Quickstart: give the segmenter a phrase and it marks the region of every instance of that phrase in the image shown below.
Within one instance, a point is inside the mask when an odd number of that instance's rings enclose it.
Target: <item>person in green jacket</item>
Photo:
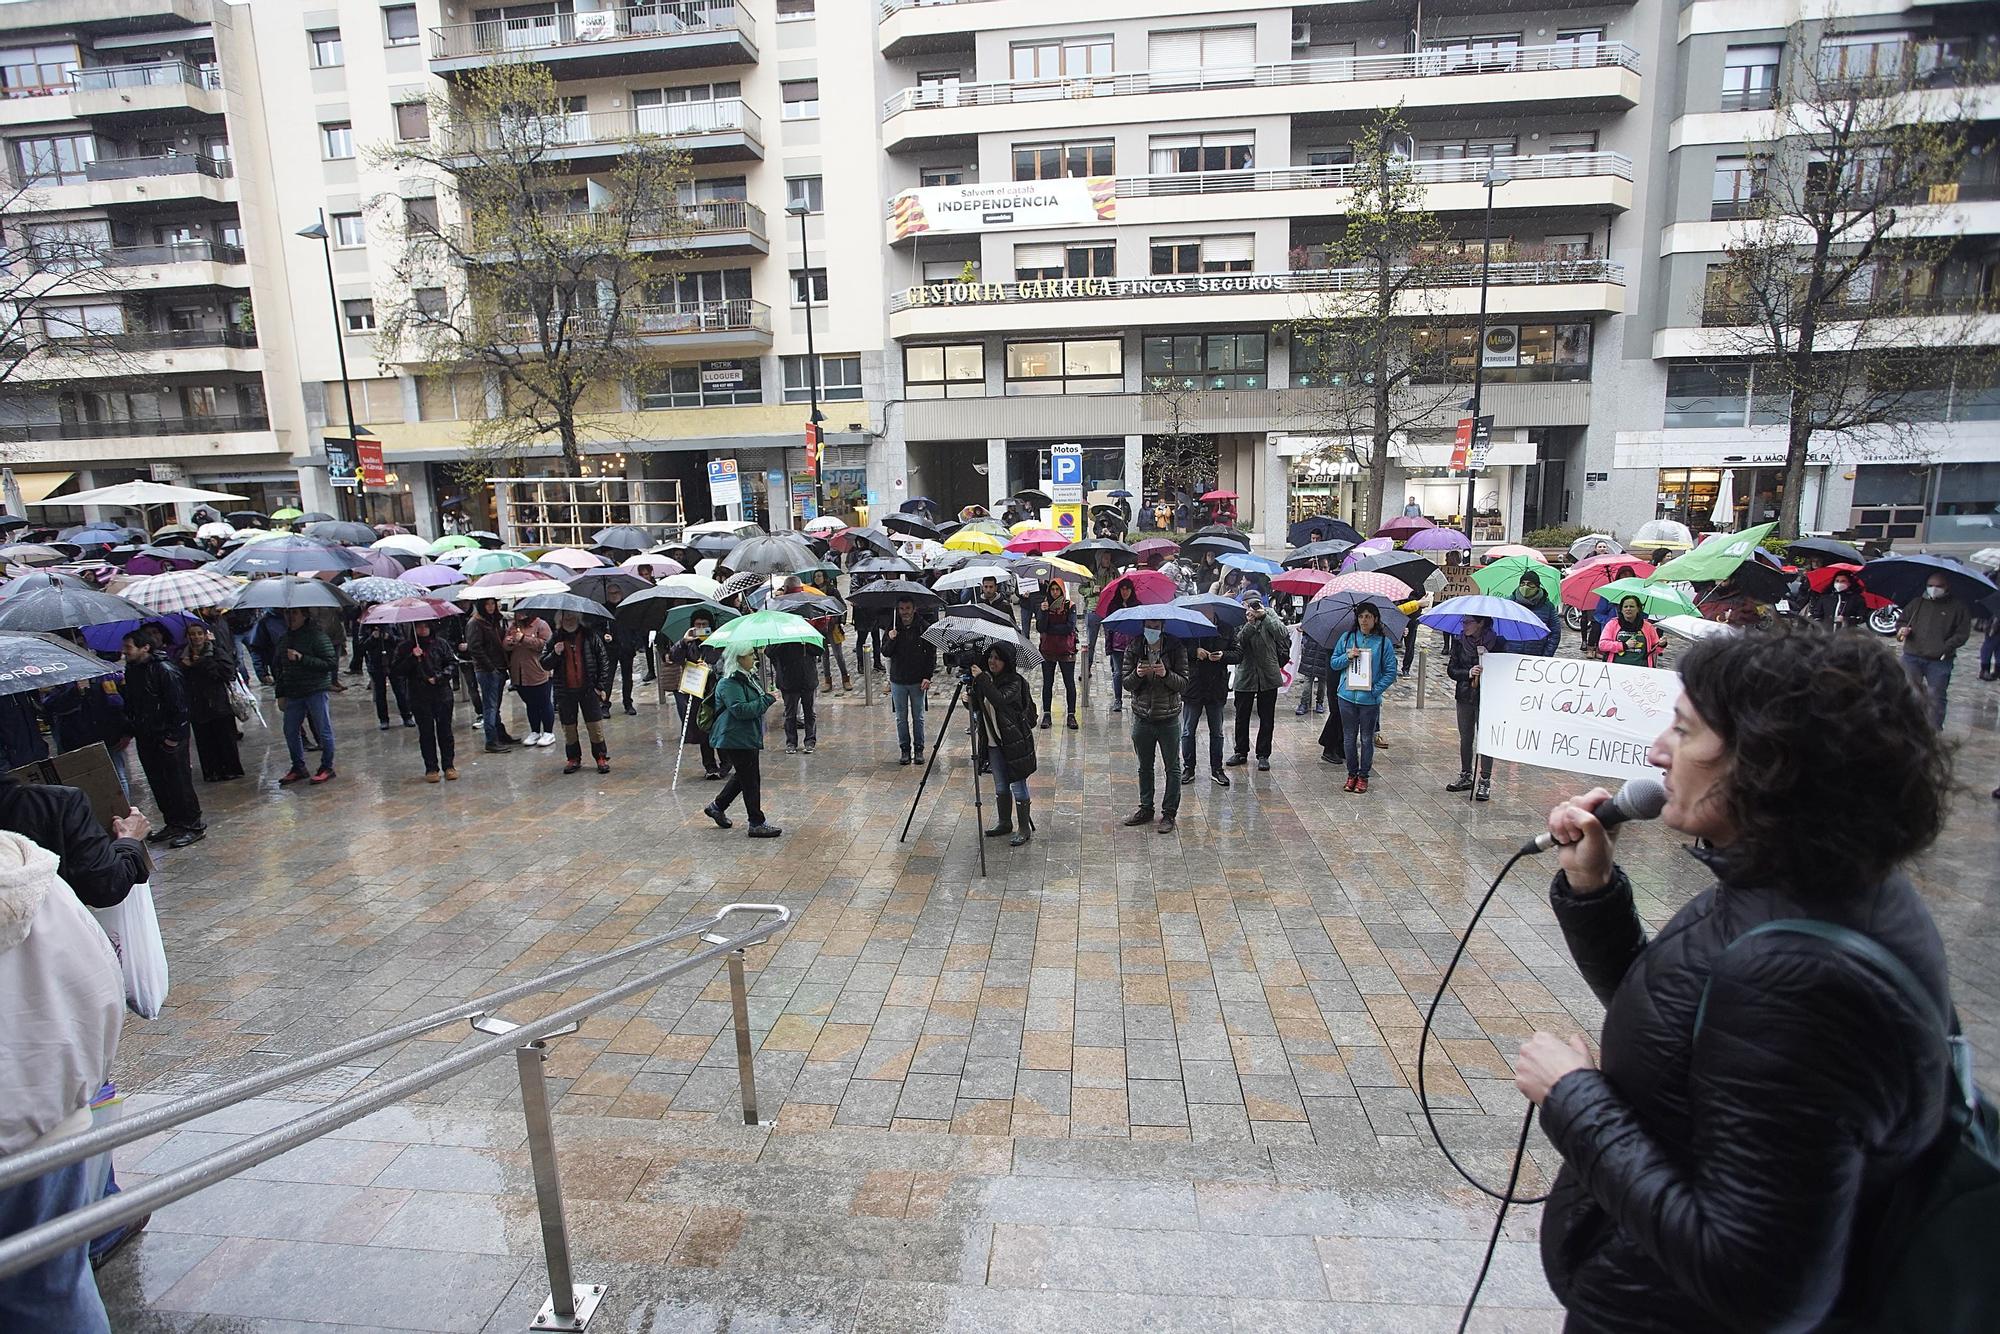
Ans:
[[[730,766],[730,777],[713,801],[704,808],[704,813],[722,829],[734,827],[725,812],[740,792],[751,824],[747,834],[753,838],[776,838],[782,829],[767,822],[761,802],[760,758],[764,740],[764,715],[776,700],[757,680],[755,650],[747,649],[730,654],[727,672],[714,687],[713,723],[710,729],[711,744]]]
[[[329,636],[313,623],[306,609],[287,608],[284,613],[287,629],[273,650],[271,664],[274,693],[282,708],[282,723],[291,762],[290,771],[279,780],[282,786],[308,780],[302,728],[309,717],[322,746],[320,768],[309,777],[315,786],[335,778],[335,737],[328,699],[339,667],[339,656]]]
[[[1243,598],[1248,618],[1237,636],[1238,659],[1232,685],[1236,703],[1234,753],[1225,763],[1230,766],[1243,766],[1250,754],[1250,720],[1253,709],[1258,719],[1257,769],[1269,771],[1278,690],[1283,683],[1283,673],[1290,656],[1290,630],[1275,616],[1269,614],[1261,594],[1253,590]]]

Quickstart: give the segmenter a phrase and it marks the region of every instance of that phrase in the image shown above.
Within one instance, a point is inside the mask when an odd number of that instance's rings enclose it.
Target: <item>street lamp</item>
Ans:
[[[322,245],[343,395],[350,435],[351,460],[357,469],[355,503],[359,518],[365,519],[365,509],[362,504],[358,471],[358,443],[359,427],[355,414],[345,349],[340,307],[331,259],[330,233],[324,209],[319,209],[314,223],[297,230],[296,235],[302,238],[316,240]],[[336,495],[336,509],[340,505]]]
[[[814,482],[816,516],[825,512],[823,481],[824,443],[819,429],[824,417],[819,408],[819,386],[814,334],[811,272],[807,247],[806,219],[811,211],[804,199],[787,204],[787,212],[798,219],[801,250],[801,271],[803,285],[809,380],[810,418],[815,450],[812,467]]]
[[[1466,493],[1463,520],[1463,531],[1469,543],[1472,537],[1477,474],[1472,462],[1472,451],[1478,438],[1483,391],[1484,340],[1487,326],[1491,247],[1491,230],[1495,190],[1511,181],[1513,177],[1500,170],[1490,167],[1484,178],[1486,198],[1482,231],[1482,255],[1472,395],[1468,403],[1471,419],[1471,433],[1468,441]]]

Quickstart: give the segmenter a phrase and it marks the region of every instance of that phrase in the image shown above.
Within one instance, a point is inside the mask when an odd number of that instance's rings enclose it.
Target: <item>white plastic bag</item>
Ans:
[[[92,910],[119,957],[129,1009],[144,1018],[156,1018],[169,992],[169,971],[149,883],[142,882],[134,886],[125,899],[112,907]]]
[[[239,677],[231,681],[228,689],[232,711],[238,722],[247,722],[254,716],[259,725],[268,727],[259,701]]]

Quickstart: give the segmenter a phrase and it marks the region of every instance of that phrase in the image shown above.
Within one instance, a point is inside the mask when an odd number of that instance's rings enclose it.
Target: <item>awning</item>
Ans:
[[[14,476],[24,503],[36,503],[46,500],[50,494],[74,477],[74,472],[28,473],[16,472]]]

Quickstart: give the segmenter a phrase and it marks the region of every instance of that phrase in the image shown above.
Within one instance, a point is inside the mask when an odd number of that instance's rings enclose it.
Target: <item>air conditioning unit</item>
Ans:
[[[1312,24],[1307,21],[1293,21],[1291,32],[1291,46],[1296,47],[1309,47],[1312,43]]]

